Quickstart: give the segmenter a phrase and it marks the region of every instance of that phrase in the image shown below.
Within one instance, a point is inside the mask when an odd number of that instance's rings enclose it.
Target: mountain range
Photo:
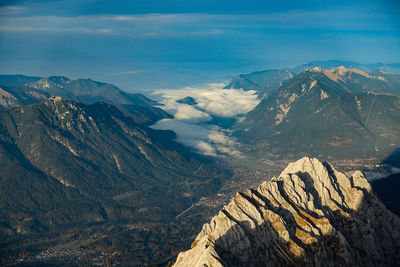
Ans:
[[[74,102],[58,96],[37,104],[20,105],[0,111],[0,216],[1,254],[10,256],[19,251],[29,249],[29,238],[37,238],[50,235],[57,236],[72,229],[84,229],[94,224],[107,227],[111,225],[126,224],[170,222],[174,220],[176,215],[190,206],[193,201],[216,191],[219,187],[222,179],[227,177],[225,171],[220,170],[203,158],[174,141],[174,132],[154,130],[138,123],[111,104],[101,102],[89,105]],[[147,243],[143,249],[150,253]],[[119,231],[110,240],[124,232]],[[83,237],[76,237],[77,243]],[[104,238],[98,240],[104,243]]]
[[[398,134],[400,130],[400,100],[400,92],[399,75],[386,73],[379,70],[370,74],[357,69],[350,69],[340,66],[330,70],[319,67],[309,68],[287,80],[280,82],[280,86],[274,88],[264,87],[264,95],[261,102],[234,126],[235,134],[241,142],[248,145],[248,150],[280,157],[296,158],[300,156],[311,155],[322,157],[349,158],[355,157],[366,158],[375,157],[383,159],[389,155],[400,146]],[[267,94],[265,88],[271,89]]]
[[[34,77],[19,75],[0,75],[0,107],[6,108],[19,104],[31,104],[43,101],[52,96],[59,96],[72,101],[88,104],[93,104],[97,102],[103,102],[115,105],[126,115],[131,117],[138,123],[152,124],[161,119],[173,117],[160,108],[160,104],[150,99],[139,93],[132,94],[121,90],[113,85],[88,79],[71,80],[62,76],[53,76],[45,78]]]
[[[209,219],[209,208],[218,209],[226,202],[207,199],[226,187],[236,191],[239,186],[254,184],[254,179],[269,180],[267,176],[252,177],[248,169],[240,167],[234,176],[232,169],[238,167],[228,160],[218,167],[222,160],[203,156],[182,145],[174,132],[156,130],[148,127],[161,119],[174,117],[163,110],[163,105],[140,94],[126,93],[113,85],[88,79],[71,80],[63,76],[37,77],[18,75],[0,75],[0,238],[0,252],[2,264],[14,264],[20,260],[27,264],[63,264],[64,251],[84,253],[86,258],[76,255],[67,257],[65,264],[105,264],[106,257],[121,265],[140,265],[167,261],[185,248],[204,222]],[[207,266],[278,265],[363,265],[373,261],[376,265],[396,265],[399,261],[395,252],[399,250],[399,219],[384,207],[361,172],[346,176],[335,170],[331,164],[306,157],[288,166],[280,176],[237,195],[210,223],[205,225],[188,252],[182,253],[176,262],[177,266]],[[295,68],[277,69],[238,75],[225,88],[232,90],[255,90],[260,101],[250,112],[234,118],[221,117],[222,122],[216,124],[233,140],[244,156],[258,161],[268,159],[268,168],[299,157],[314,156],[324,159],[376,159],[384,164],[399,165],[400,125],[400,75],[387,72],[397,69],[396,65],[364,65],[351,62],[331,61],[308,63]],[[373,183],[374,190],[391,211],[398,212],[398,200],[396,193],[398,174]],[[200,99],[189,95],[176,100],[176,104],[198,107]],[[92,262],[89,256],[94,250],[96,258],[104,261]]]
[[[379,63],[373,64],[362,64],[354,62],[332,60],[330,61],[318,61],[305,64],[292,68],[274,69],[270,70],[258,71],[246,74],[241,74],[231,80],[225,87],[227,89],[231,88],[235,89],[252,90],[257,91],[260,96],[266,97],[272,91],[281,86],[283,82],[309,69],[316,68],[320,68],[328,70],[332,70],[335,74],[339,75],[343,82],[351,83],[354,90],[361,91],[367,91],[391,93],[399,95],[400,75],[400,64],[391,64],[387,65]]]
[[[346,266],[397,266],[400,262],[398,252],[400,248],[400,218],[386,209],[373,192],[369,183],[360,171],[355,171],[349,178],[328,163],[322,163],[316,159],[304,158],[288,165],[286,169],[277,177],[268,182],[264,182],[255,189],[249,189],[244,192],[240,192],[208,223],[204,225],[201,231],[195,239],[190,250],[180,253],[174,266]]]

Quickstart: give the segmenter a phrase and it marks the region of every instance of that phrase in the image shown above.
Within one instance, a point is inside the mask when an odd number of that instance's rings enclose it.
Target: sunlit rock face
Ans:
[[[355,171],[350,178],[337,171],[330,164],[306,157],[288,165],[279,177],[263,183],[256,189],[250,189],[237,195],[209,223],[205,224],[189,250],[180,254],[174,266],[346,266],[399,266],[400,236],[400,218],[388,211],[371,190],[371,186],[360,171]]]

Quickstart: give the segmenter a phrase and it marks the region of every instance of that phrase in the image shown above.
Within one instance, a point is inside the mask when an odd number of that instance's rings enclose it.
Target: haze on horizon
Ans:
[[[285,5],[277,1],[213,1],[207,0],[197,1],[165,0],[153,1],[137,0],[133,1],[55,0],[8,0],[0,2],[0,74],[21,74],[42,76],[63,75],[72,78],[90,78],[112,83],[127,91],[151,91],[166,88],[180,88],[185,86],[216,82],[225,82],[238,73],[272,68],[291,67],[311,61],[335,59],[369,63],[381,62],[385,63],[400,62],[400,7],[396,1],[296,1],[285,1]]]

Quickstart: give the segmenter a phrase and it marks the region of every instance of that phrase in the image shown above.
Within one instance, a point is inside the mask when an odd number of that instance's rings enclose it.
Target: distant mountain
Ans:
[[[383,64],[385,63],[374,63],[366,64],[355,62],[350,61],[334,60],[328,60],[326,61],[315,61],[304,64],[296,67],[292,69],[294,73],[299,73],[303,71],[308,68],[316,67],[320,67],[326,69],[331,69],[343,66],[346,68],[355,68],[361,70],[365,72],[372,72],[378,69],[388,72],[400,74],[400,63]]]
[[[71,80],[62,76],[53,76],[45,78],[22,76],[4,75],[0,77],[0,107],[6,108],[19,104],[27,104],[38,103],[46,99],[51,96],[59,96],[72,101],[88,104],[92,104],[98,102],[103,102],[115,105],[126,115],[131,117],[137,123],[152,124],[161,119],[166,118],[171,118],[172,116],[160,108],[158,103],[150,99],[139,93],[133,94],[125,92],[110,84],[94,81],[90,79],[85,79]],[[9,85],[3,87],[2,82]]]
[[[250,74],[241,74],[235,78],[227,85],[223,88],[230,89],[242,89],[246,91],[250,90],[254,90],[258,92],[262,95],[267,94],[274,89],[280,86],[282,82],[293,77],[295,73],[292,73],[290,69],[273,69],[275,70],[270,70],[248,73]]]
[[[0,233],[3,242],[16,235],[22,238],[26,235],[56,233],[74,226],[85,227],[86,224],[122,221],[129,223],[172,220],[176,215],[191,205],[193,200],[216,191],[224,174],[174,141],[174,134],[169,131],[157,131],[138,124],[110,104],[98,103],[91,105],[78,104],[59,97],[55,97],[38,104],[14,107],[0,112]]]
[[[181,99],[176,100],[177,103],[191,105],[196,105],[197,103],[197,101],[193,98],[189,96],[187,96]]]
[[[191,266],[195,267],[210,266],[372,266],[398,266],[400,262],[400,218],[386,209],[373,192],[366,178],[360,171],[355,171],[350,178],[337,171],[328,163],[321,163],[316,159],[304,158],[288,165],[279,177],[263,183],[255,189],[249,189],[244,192],[240,192],[208,223],[204,225],[201,231],[195,239],[190,250],[180,253],[174,266]]]
[[[46,92],[31,87],[25,86],[6,86],[0,85],[0,108],[6,108],[14,106],[18,104],[29,104],[36,103],[42,101],[46,99],[51,95]]]
[[[364,84],[376,82],[376,78],[364,76],[358,71],[353,71],[349,78],[339,73],[316,67],[307,70],[284,82],[281,87],[274,91],[245,116],[245,119],[236,125],[236,134],[242,142],[249,144],[251,150],[281,156],[297,157],[304,155],[343,157],[365,157],[378,156],[383,159],[395,149],[400,146],[400,116],[400,97],[389,94],[365,93],[370,88],[361,86],[353,76],[361,76]]]
[[[353,92],[356,91],[364,92],[387,93],[398,95],[400,95],[400,75],[388,73],[382,70],[378,69],[371,73],[367,73],[354,68],[348,69],[342,66],[330,70],[337,75],[347,83],[349,87],[351,87]]]
[[[33,83],[41,79],[41,77],[37,77],[21,75],[0,75],[0,85],[5,86],[22,86],[31,83]]]
[[[150,125],[156,123],[158,120],[168,118],[173,118],[173,116],[162,109],[158,107],[150,105],[127,105],[123,104],[118,106],[118,109],[122,111],[125,115],[132,118],[136,123]]]
[[[267,95],[278,87],[282,85],[282,82],[293,77],[298,74],[303,72],[308,69],[317,67],[329,70],[338,69],[347,69],[345,77],[355,80],[360,79],[359,84],[365,85],[362,80],[362,79],[359,75],[364,76],[366,71],[370,77],[376,79],[371,86],[374,90],[380,90],[379,86],[383,85],[385,89],[388,89],[392,91],[396,94],[400,94],[398,89],[400,72],[400,63],[386,64],[379,63],[371,64],[362,64],[354,62],[335,60],[331,60],[329,61],[315,61],[292,68],[274,69],[254,72],[247,74],[240,74],[229,82],[224,88],[230,88],[248,90],[255,90],[262,96]],[[355,74],[353,70],[357,69]],[[393,91],[393,87],[397,89]]]
[[[110,84],[95,81],[88,79],[69,80],[68,78],[60,76],[54,76],[52,77],[45,78],[33,83],[27,85],[29,86],[47,92],[53,96],[60,96],[75,101],[90,104],[101,101],[116,105],[128,104],[141,105],[153,105],[157,103],[140,94],[132,94],[125,92]]]
[[[24,84],[27,86],[44,91],[48,93],[53,96],[64,96],[62,97],[68,96],[69,98],[73,98],[74,94],[67,89],[67,86],[71,81],[67,78],[63,76],[50,76],[52,77],[45,78],[41,78],[40,80],[30,83]]]

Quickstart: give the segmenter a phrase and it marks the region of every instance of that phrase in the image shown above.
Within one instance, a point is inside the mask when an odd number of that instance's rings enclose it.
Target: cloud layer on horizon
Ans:
[[[398,32],[398,22],[394,19],[397,14],[393,14],[385,12],[369,12],[369,10],[334,9],[322,10],[295,10],[257,14],[223,14],[201,13],[167,13],[161,14],[157,13],[139,14],[88,14],[76,16],[66,15],[51,15],[29,14],[25,6],[6,6],[0,8],[1,31],[22,32],[76,32],[98,34],[105,34],[131,38],[188,37],[214,35],[226,35],[239,34],[243,36],[269,35],[274,34],[276,30],[281,30],[280,34],[293,34],[293,31],[340,31],[347,32],[354,31],[368,33],[372,31],[379,32]]]
[[[150,5],[146,0],[127,1],[85,0],[59,0],[55,1],[35,0],[0,0],[0,47],[2,64],[0,72],[10,74],[23,74],[37,76],[63,75],[73,77],[90,77],[112,83],[130,90],[155,90],[159,88],[178,88],[189,85],[228,80],[235,74],[249,72],[260,69],[291,67],[313,61],[336,59],[366,63],[384,62],[389,63],[400,61],[399,50],[400,16],[399,5],[384,3],[388,1],[373,0],[361,4],[357,1],[324,1],[317,4],[291,0],[290,4],[281,2],[243,1],[174,1],[158,0]]]

